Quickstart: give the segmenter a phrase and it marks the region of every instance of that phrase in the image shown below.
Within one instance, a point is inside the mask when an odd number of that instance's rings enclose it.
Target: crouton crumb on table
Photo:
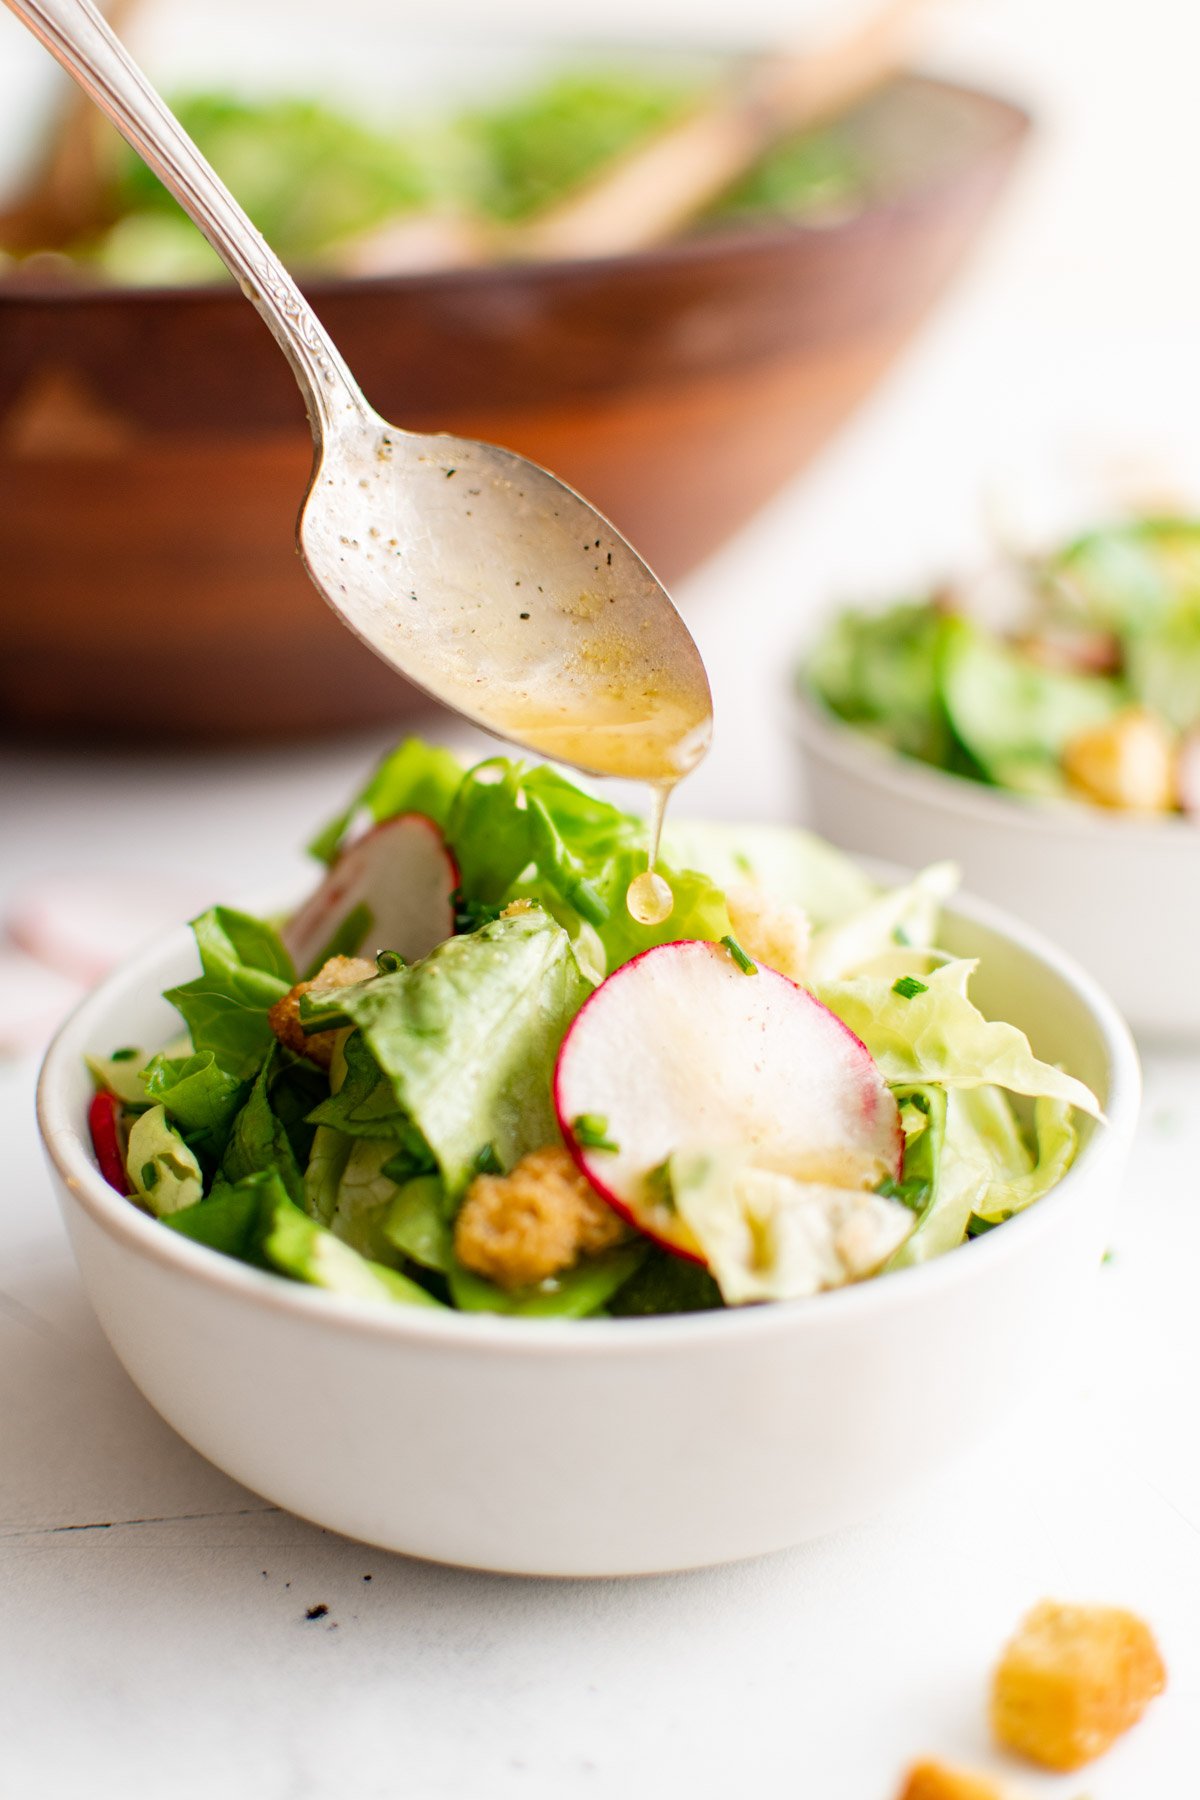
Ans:
[[[1141,1618],[1112,1607],[1068,1605],[1043,1600],[1025,1617],[1003,1654],[994,1676],[991,1703],[992,1727],[999,1742],[1036,1763],[1061,1772],[1074,1770],[1102,1755],[1137,1720],[1166,1683],[1165,1668],[1151,1632]]]
[[[989,1776],[951,1767],[936,1761],[926,1760],[912,1765],[896,1800],[1019,1800],[1014,1790]]]

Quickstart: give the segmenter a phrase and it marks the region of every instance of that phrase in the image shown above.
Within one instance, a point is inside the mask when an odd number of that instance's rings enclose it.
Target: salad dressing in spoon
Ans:
[[[340,619],[398,673],[481,728],[591,774],[628,777],[669,788],[701,760],[711,736],[711,696],[698,650],[661,584],[622,536],[572,489],[513,452],[458,437],[410,433],[390,424],[369,406],[339,352],[286,270],[88,0],[5,0],[127,138],[212,244],[277,339],[302,392],[314,438],[314,467],[297,528],[298,547],[313,582]]]

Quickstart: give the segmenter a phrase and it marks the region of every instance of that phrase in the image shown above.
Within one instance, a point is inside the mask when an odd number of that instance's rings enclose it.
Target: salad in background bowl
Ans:
[[[1179,814],[1200,824],[1200,520],[1149,518],[1094,530],[1047,554],[1008,567],[1006,618],[994,624],[973,610],[971,592],[948,592],[878,612],[843,612],[820,635],[805,664],[804,682],[834,715],[892,749],[945,771],[1029,797],[1070,799],[1129,814]]]
[[[1200,1037],[1200,964],[1193,930],[1200,899],[1200,528],[1192,518],[1141,518],[1094,530],[1042,555],[1011,563],[976,596],[969,587],[876,612],[848,611],[832,618],[807,653],[798,678],[797,724],[812,822],[848,848],[918,862],[937,854],[955,857],[970,888],[988,893],[1067,946],[1102,978],[1139,1031],[1188,1041]]]

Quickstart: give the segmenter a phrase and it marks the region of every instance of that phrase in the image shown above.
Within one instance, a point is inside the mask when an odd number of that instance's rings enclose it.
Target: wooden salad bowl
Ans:
[[[884,190],[847,218],[815,225],[738,225],[622,257],[362,279],[313,278],[304,285],[376,408],[417,431],[444,430],[511,446],[567,479],[615,521],[665,580],[673,583],[723,542],[815,453],[883,373],[961,264],[1003,185],[1030,121],[1008,102],[954,85],[907,75],[862,108],[860,126],[888,175]],[[278,349],[233,286],[114,290],[32,270],[0,283],[0,710],[11,730],[166,739],[269,737],[401,718],[417,698],[337,623],[305,578],[291,534],[312,453],[299,395]]]

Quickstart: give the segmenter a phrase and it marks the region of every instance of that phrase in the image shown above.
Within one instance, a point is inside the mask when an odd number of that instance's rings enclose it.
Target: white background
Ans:
[[[373,1554],[272,1511],[203,1464],[148,1412],[102,1344],[77,1286],[36,1154],[28,1063],[0,1072],[0,1715],[0,1792],[14,1800],[229,1794],[247,1800],[713,1797],[735,1791],[767,1800],[891,1800],[906,1759],[924,1751],[990,1761],[982,1704],[988,1665],[1022,1609],[1045,1592],[1132,1604],[1159,1629],[1173,1680],[1150,1720],[1094,1772],[1072,1780],[1028,1779],[1030,1791],[1071,1800],[1190,1800],[1200,1787],[1200,1480],[1195,1428],[1200,1240],[1198,1062],[1151,1057],[1146,1120],[1095,1322],[1029,1413],[914,1505],[842,1538],[742,1568],[632,1584],[540,1584],[467,1576]],[[1010,90],[1039,113],[1041,132],[986,247],[919,343],[823,458],[679,594],[714,674],[719,736],[681,804],[690,811],[789,818],[799,804],[786,731],[786,673],[794,643],[818,607],[839,596],[909,584],[978,551],[983,493],[1039,524],[1114,479],[1195,493],[1200,456],[1200,263],[1195,204],[1199,24],[1184,0],[964,0],[932,10],[924,32],[931,61]],[[352,784],[378,739],[248,756],[76,756],[13,748],[0,754],[0,901],[46,871],[135,866],[229,896],[288,877],[292,848]],[[192,70],[272,53],[280,82],[309,66],[329,24],[370,18],[365,0],[324,8],[215,0],[145,41],[166,73],[185,51]],[[649,36],[770,34],[816,9],[755,0],[723,14],[678,0],[573,5],[572,27]],[[47,98],[40,56],[6,16],[0,19],[0,162]],[[416,7],[377,3],[389,45],[421,26]],[[458,3],[452,17],[469,37],[502,18],[497,6]],[[528,0],[502,15],[531,33],[556,13]],[[344,84],[362,59],[319,49]],[[368,79],[384,89],[388,59],[373,56]]]

